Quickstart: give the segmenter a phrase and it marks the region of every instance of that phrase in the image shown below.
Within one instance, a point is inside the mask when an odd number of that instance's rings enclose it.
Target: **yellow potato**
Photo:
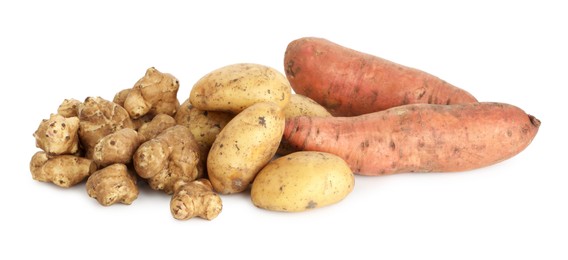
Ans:
[[[253,104],[268,101],[277,104],[280,108],[284,108],[288,104],[291,93],[291,88],[287,79],[283,74],[272,68],[257,64],[243,63],[226,66],[213,71],[201,78],[193,87],[190,94],[190,101],[192,105],[201,110],[214,111],[223,111],[227,112],[238,113],[242,111]]]
[[[327,153],[306,151],[293,153],[275,160],[266,165],[258,174],[252,185],[251,198],[254,205],[260,208],[278,211],[296,212],[325,206],[336,203],[342,200],[354,189],[354,175],[344,160],[335,155]]]
[[[285,123],[285,119],[281,109],[276,104],[268,102],[254,104],[237,115],[221,130],[210,149],[207,161],[207,168],[210,180],[215,190],[221,194],[237,193],[245,190],[256,175],[271,159],[275,154],[283,134]]]
[[[291,118],[301,116],[316,116],[327,117],[332,116],[325,108],[313,100],[308,97],[298,94],[292,94],[290,101],[284,110],[284,114],[286,118]]]

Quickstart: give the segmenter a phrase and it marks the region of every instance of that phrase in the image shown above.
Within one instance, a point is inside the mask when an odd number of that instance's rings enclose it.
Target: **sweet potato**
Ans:
[[[447,105],[412,104],[354,117],[298,117],[287,120],[283,138],[286,142],[300,150],[328,152],[342,157],[354,172],[363,175],[377,175],[408,172],[449,172],[470,170],[494,164],[516,155],[529,145],[538,131],[540,121],[517,107],[501,103],[474,103],[470,104]]]
[[[286,50],[284,62],[286,76],[295,92],[307,96],[325,107],[335,116],[354,116],[383,110],[401,105],[418,103],[441,104],[456,104],[477,102],[476,98],[467,92],[425,72],[398,64],[372,55],[359,52],[320,38],[307,37],[298,39],[290,43]]]

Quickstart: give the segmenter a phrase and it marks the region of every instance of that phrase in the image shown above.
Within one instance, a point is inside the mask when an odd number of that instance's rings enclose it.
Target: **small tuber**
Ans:
[[[76,117],[72,117],[66,118],[57,114],[52,114],[49,119],[43,119],[33,136],[36,138],[36,146],[50,155],[74,154],[78,152],[79,148],[79,138],[78,134],[79,124],[79,119]]]
[[[67,188],[79,183],[96,170],[96,164],[91,160],[71,155],[62,155],[49,158],[45,152],[41,151],[34,154],[30,163],[30,169],[33,179],[42,182],[51,182],[58,186]]]
[[[95,172],[88,178],[86,186],[87,192],[89,196],[96,199],[102,206],[108,206],[117,203],[121,203],[129,205],[136,199],[139,193],[136,183],[136,177],[129,173],[125,164],[116,163]]]
[[[219,215],[222,209],[222,201],[219,195],[215,193],[209,180],[205,179],[199,179],[188,183],[182,180],[176,182],[174,186],[174,194],[171,199],[170,206],[171,213],[174,218],[180,220],[186,220],[196,216],[204,219],[211,220]]]
[[[133,128],[133,124],[128,114],[125,109],[117,104],[98,97],[89,97],[79,106],[78,113],[80,122],[79,135],[80,140],[83,146],[86,150],[86,158],[92,158],[95,145],[104,137],[114,132],[124,128]]]
[[[196,166],[199,161],[199,148],[193,136],[187,127],[179,125],[167,129],[156,137],[142,144],[134,154],[133,159],[134,166],[137,173],[140,177],[147,179],[150,187],[155,190],[162,190],[168,194],[173,193],[173,187],[175,182],[180,179],[186,181],[192,181],[198,178],[200,174]]]
[[[79,100],[73,99],[65,99],[62,103],[58,108],[57,113],[63,116],[64,117],[77,117],[78,115],[78,107],[79,107],[81,103]]]
[[[131,162],[132,156],[138,147],[142,142],[142,138],[135,130],[128,128],[124,128],[108,135],[99,140],[99,142],[95,145],[93,153],[93,160],[100,166],[107,166],[114,163],[120,163],[127,164]]]
[[[166,114],[157,114],[152,120],[141,125],[138,129],[138,133],[143,140],[146,141],[156,137],[158,135],[165,130],[176,125],[176,122],[174,118]]]
[[[132,89],[130,88],[126,89],[124,89],[115,94],[115,95],[112,101],[113,102],[123,107],[124,107],[124,103],[125,101]]]
[[[167,73],[163,73],[152,67],[147,70],[145,75],[135,83],[134,87],[128,92],[124,101],[124,107],[128,112],[131,118],[136,119],[147,114],[156,115],[161,113],[173,116],[176,112],[179,106],[179,102],[177,99],[177,94],[179,87],[179,81],[172,75]],[[121,91],[115,97],[116,102],[121,102],[123,97],[126,94]]]

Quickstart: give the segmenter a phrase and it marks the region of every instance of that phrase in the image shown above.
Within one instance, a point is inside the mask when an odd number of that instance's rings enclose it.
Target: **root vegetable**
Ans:
[[[285,118],[288,119],[295,117],[302,116],[315,116],[328,117],[332,115],[323,107],[311,99],[302,95],[298,94],[292,94],[289,104],[285,107],[284,112]],[[284,140],[282,140],[278,149],[277,154],[280,155],[286,155],[291,153],[297,151]]]
[[[494,164],[516,155],[529,145],[537,133],[540,121],[517,107],[501,103],[474,103],[476,104],[446,105],[413,104],[355,117],[336,117],[332,118],[304,117],[293,118],[287,122],[283,139],[298,150],[328,152],[343,157],[354,172],[364,175],[377,175],[407,172],[449,172],[470,170]]]
[[[95,172],[88,178],[86,185],[87,192],[89,196],[97,200],[102,206],[108,206],[117,203],[121,203],[129,205],[138,197],[139,192],[136,183],[136,177],[129,173],[126,165],[118,163],[117,164],[113,164]]]
[[[78,133],[79,127],[79,119],[76,117],[64,117],[58,114],[52,114],[49,119],[43,119],[38,128],[33,135],[36,140],[36,146],[51,155],[76,154],[79,150],[79,137]]]
[[[187,126],[194,136],[197,142],[207,150],[210,148],[220,131],[234,116],[233,114],[224,112],[210,111],[201,110],[191,105],[188,98],[181,106],[175,118],[177,124]]]
[[[354,116],[379,111],[398,106],[415,103],[448,104],[473,103],[477,101],[471,94],[423,71],[400,65],[384,59],[350,49],[321,38],[306,37],[293,41],[287,46],[284,62],[286,75],[295,92],[311,98],[328,109],[335,116]]]
[[[179,87],[179,81],[172,75],[167,73],[163,73],[152,67],[147,70],[145,75],[139,80],[135,84],[131,91],[127,91],[127,95],[124,101],[124,107],[128,112],[131,118],[136,119],[148,114],[154,116],[158,114],[166,114],[172,116],[175,114],[179,106],[179,102],[177,99],[177,94]],[[115,97],[116,102],[121,102],[124,94],[120,92]]]
[[[58,186],[66,188],[70,187],[79,183],[96,170],[96,165],[93,161],[83,158],[71,155],[63,155],[55,156],[50,158],[45,152],[37,152],[32,158],[30,164],[30,169],[33,179],[42,182],[50,182]]]
[[[152,121],[153,120],[155,116],[152,116],[148,114],[147,114],[143,116],[135,119],[132,119],[132,121],[134,129],[138,131],[143,125],[148,123]]]
[[[124,89],[115,94],[115,95],[112,102],[113,102],[119,105],[124,108],[124,103],[129,93],[133,90],[130,88],[128,89]],[[135,130],[137,130],[143,125],[149,122],[153,119],[155,115],[147,114],[138,118],[132,119],[133,126]]]
[[[124,128],[108,135],[99,140],[99,141],[94,148],[93,159],[97,165],[104,167],[116,163],[127,164],[131,162],[132,157],[138,146],[142,143],[143,139],[135,130],[128,128]]]
[[[57,113],[64,117],[77,117],[78,115],[78,109],[81,103],[79,100],[73,99],[65,99],[62,103],[58,108]]]
[[[132,90],[131,88],[127,89],[124,89],[115,94],[115,95],[112,101],[113,102],[123,107],[124,107],[124,103],[129,94]]]
[[[284,114],[287,119],[290,118],[300,116],[318,116],[327,117],[331,115],[325,108],[310,98],[299,94],[292,94],[289,104],[284,108]]]
[[[167,129],[156,137],[144,143],[138,148],[134,154],[133,159],[135,169],[139,176],[148,180],[149,186],[155,190],[162,190],[168,194],[173,193],[173,187],[175,182],[179,180],[190,182],[200,177],[197,167],[199,160],[199,148],[193,136],[188,128],[184,126],[178,125]]]
[[[333,154],[318,152],[297,152],[279,158],[267,164],[258,174],[253,183],[251,191],[251,198],[254,205],[264,209],[280,211],[296,212],[330,205],[338,202],[345,198],[354,188],[354,175],[344,160]]]
[[[104,137],[114,132],[124,128],[134,128],[131,120],[125,109],[117,104],[103,99],[99,97],[88,97],[79,107],[78,111],[79,121],[80,119],[79,137],[83,146],[86,150],[86,158],[92,158],[95,145]]]
[[[279,106],[271,102],[263,102],[254,104],[235,116],[221,131],[215,140],[212,146],[207,159],[207,171],[211,182],[215,190],[220,193],[225,194],[236,193],[244,191],[249,185],[257,174],[272,158],[275,154],[281,139],[284,128],[285,120],[283,113]]]
[[[190,94],[190,101],[192,105],[199,109],[209,111],[219,111],[237,113],[256,103],[263,102],[273,102],[283,109],[288,103],[290,98],[291,92],[290,84],[283,74],[272,68],[262,65],[256,64],[244,63],[242,64],[235,64],[226,66],[213,71],[201,78],[193,87]]]
[[[146,141],[156,137],[158,135],[165,130],[176,125],[176,122],[174,118],[168,115],[164,114],[158,114],[150,121],[141,125],[138,129],[139,134],[144,141]]]
[[[210,181],[206,179],[199,179],[188,183],[182,180],[175,183],[174,192],[170,204],[171,213],[174,218],[180,220],[186,220],[197,216],[198,217],[203,218],[207,220],[211,220],[218,216],[222,209],[222,202],[220,196],[214,192]]]
[[[206,171],[206,162],[209,151],[218,134],[219,134],[221,130],[234,116],[233,114],[225,112],[211,111],[204,111],[192,106],[188,98],[180,107],[179,111],[176,113],[175,118],[177,124],[187,126],[192,133],[200,148],[200,161],[199,165],[200,171]]]

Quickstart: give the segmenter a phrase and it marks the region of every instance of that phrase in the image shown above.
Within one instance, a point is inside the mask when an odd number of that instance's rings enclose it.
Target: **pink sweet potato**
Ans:
[[[516,155],[529,145],[538,131],[540,121],[517,107],[501,103],[474,103],[470,104],[447,105],[412,104],[354,117],[299,117],[288,119],[282,140],[299,150],[328,152],[342,157],[355,173],[363,175],[377,175],[408,172],[449,172],[470,170],[494,164]]]
[[[289,43],[285,54],[284,65],[286,75],[296,93],[307,96],[328,109],[333,116],[354,116],[383,110],[401,105],[418,103],[441,104],[457,104],[477,102],[476,98],[467,92],[423,71],[408,67],[371,55],[359,52],[320,38],[307,37],[298,39]]]

